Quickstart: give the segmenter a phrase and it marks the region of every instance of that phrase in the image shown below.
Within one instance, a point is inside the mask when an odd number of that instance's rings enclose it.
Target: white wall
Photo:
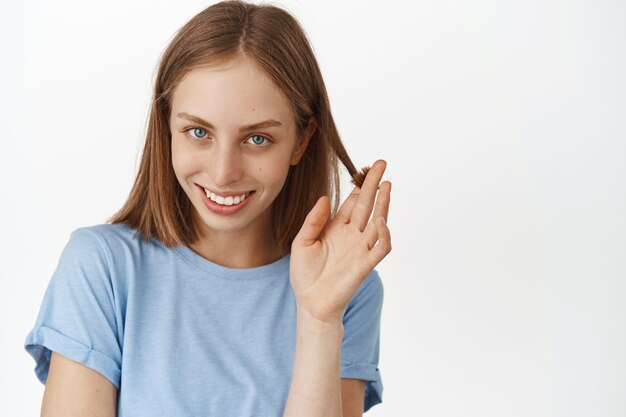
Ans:
[[[326,81],[338,127],[355,162],[364,166],[381,157],[388,161],[387,178],[394,182],[389,220],[394,251],[377,267],[385,284],[380,367],[384,387],[383,402],[366,414],[372,416],[577,416],[626,416],[626,29],[626,2],[605,0],[547,1],[424,1],[420,2],[294,1],[278,1],[300,20],[312,41]],[[0,174],[2,230],[0,234],[0,321],[2,328],[0,391],[0,416],[38,415],[44,386],[35,378],[33,361],[21,346],[34,321],[47,284],[70,232],[78,227],[104,222],[126,200],[137,167],[153,74],[159,55],[177,28],[210,3],[197,1],[63,1],[3,2],[0,8],[2,98],[0,102],[1,151]]]

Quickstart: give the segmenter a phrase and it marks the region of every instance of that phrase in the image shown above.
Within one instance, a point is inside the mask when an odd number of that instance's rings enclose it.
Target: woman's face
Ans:
[[[288,99],[259,68],[249,61],[237,60],[221,66],[195,69],[186,74],[173,93],[170,122],[173,167],[179,183],[190,199],[204,225],[211,231],[219,234],[245,230],[254,233],[266,233],[270,224],[272,203],[283,187],[290,166],[298,163],[308,143],[308,135],[303,141],[297,140],[295,118]],[[209,201],[205,189],[213,191],[216,195],[253,193],[237,204],[239,197],[223,198],[217,196],[217,202]],[[265,121],[264,126],[250,127]]]

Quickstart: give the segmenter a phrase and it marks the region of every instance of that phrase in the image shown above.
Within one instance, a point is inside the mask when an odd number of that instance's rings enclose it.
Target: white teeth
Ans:
[[[249,194],[249,192],[245,193],[240,196],[233,196],[225,197],[219,196],[213,193],[206,189],[204,189],[207,197],[213,201],[219,204],[228,206],[238,204],[244,200]]]

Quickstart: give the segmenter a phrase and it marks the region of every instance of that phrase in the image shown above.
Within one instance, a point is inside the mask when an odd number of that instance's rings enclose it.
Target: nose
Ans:
[[[231,141],[227,140],[216,141],[215,149],[210,158],[208,168],[211,174],[215,186],[219,188],[227,188],[232,184],[239,182],[243,176],[243,170],[241,152],[236,141]]]

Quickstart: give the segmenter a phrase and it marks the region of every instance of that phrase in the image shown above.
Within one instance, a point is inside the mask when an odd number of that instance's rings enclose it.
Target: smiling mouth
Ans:
[[[238,205],[247,200],[249,196],[255,193],[255,189],[238,195],[233,195],[224,197],[214,193],[207,189],[203,187],[198,185],[207,198],[216,204],[227,207],[228,206]]]

